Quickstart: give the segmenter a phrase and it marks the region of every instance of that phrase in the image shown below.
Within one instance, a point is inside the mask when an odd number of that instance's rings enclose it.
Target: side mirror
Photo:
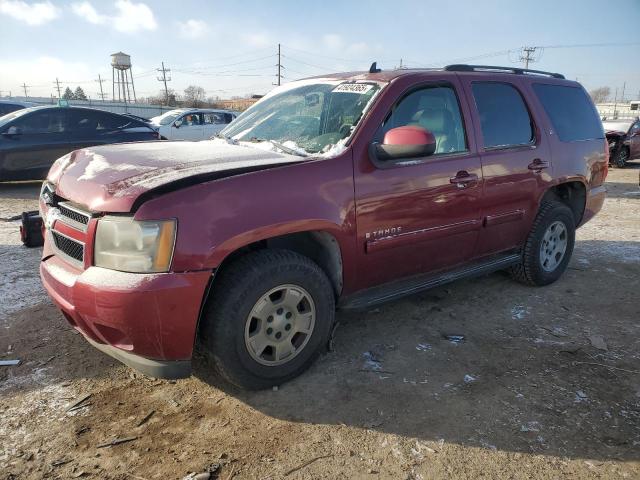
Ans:
[[[176,128],[180,128],[181,124],[182,126],[183,121],[180,119],[178,120],[176,120],[173,125]]]
[[[21,133],[20,129],[18,127],[14,126],[10,126],[3,134],[4,135],[11,137],[11,136],[20,135]]]
[[[433,154],[436,148],[436,141],[434,135],[429,131],[421,127],[415,126],[403,126],[389,130],[385,135],[382,143],[372,143],[370,150],[375,160],[382,161],[429,156]]]

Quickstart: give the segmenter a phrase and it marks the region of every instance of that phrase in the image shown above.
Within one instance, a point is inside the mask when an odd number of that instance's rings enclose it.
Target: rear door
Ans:
[[[50,108],[46,109],[39,109],[19,117],[12,122],[4,126],[0,143],[3,159],[0,174],[0,179],[7,180],[27,180],[44,178],[50,167],[54,161],[72,150],[67,133],[66,110],[61,108]],[[7,134],[9,128],[14,128],[16,133],[11,135]]]
[[[482,177],[480,159],[466,134],[470,121],[468,110],[461,98],[457,79],[450,74],[440,79],[430,75],[435,80],[410,86],[391,109],[371,140],[380,142],[389,129],[405,125],[418,125],[431,131],[436,139],[436,151],[432,156],[388,161],[383,164],[374,164],[366,151],[356,150],[355,188],[358,248],[363,252],[359,258],[359,287],[365,288],[408,276],[454,266],[469,260],[473,254],[480,226],[480,203],[482,188]]]
[[[532,107],[526,102],[524,93],[526,85],[519,83],[518,78],[508,77],[503,81],[488,81],[486,75],[460,75],[470,106],[481,159],[484,188],[482,203],[482,222],[484,227],[481,231],[476,254],[483,256],[520,246],[526,236],[537,211],[538,194],[551,180],[551,161],[547,139],[542,129],[534,119]]]
[[[227,113],[223,112],[208,112],[203,114],[204,122],[204,138],[207,139],[214,135],[218,133],[224,128],[231,122],[231,115]]]
[[[115,143],[155,139],[156,136],[151,128],[132,118],[104,111],[88,109],[70,109],[68,114],[69,120],[69,136],[74,150],[91,146]]]

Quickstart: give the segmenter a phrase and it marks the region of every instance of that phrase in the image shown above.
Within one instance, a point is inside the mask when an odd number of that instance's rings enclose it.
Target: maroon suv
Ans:
[[[537,286],[553,283],[565,271],[574,247],[575,229],[593,217],[603,205],[608,164],[608,146],[596,110],[581,85],[558,74],[509,68],[456,65],[442,69],[354,72],[301,80],[276,89],[236,119],[214,140],[196,143],[178,142],[136,143],[81,149],[57,160],[43,186],[40,203],[47,230],[40,274],[45,287],[68,321],[96,347],[150,376],[175,378],[189,375],[194,344],[198,342],[224,377],[241,388],[263,388],[299,375],[325,347],[332,331],[335,308],[364,308],[471,275],[508,268],[517,280]]]

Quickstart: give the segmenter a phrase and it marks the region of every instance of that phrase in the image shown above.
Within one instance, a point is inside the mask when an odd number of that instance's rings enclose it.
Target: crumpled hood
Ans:
[[[192,177],[207,179],[264,168],[303,161],[301,157],[263,150],[246,146],[229,144],[221,138],[209,141],[193,142],[143,142],[93,147],[75,151],[58,159],[49,171],[48,180],[56,185],[56,194],[66,199],[83,205],[93,211],[116,212],[129,212],[139,195],[154,189]]]

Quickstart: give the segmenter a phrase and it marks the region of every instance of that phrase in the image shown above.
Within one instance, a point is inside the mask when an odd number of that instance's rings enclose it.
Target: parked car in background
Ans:
[[[198,141],[208,139],[217,134],[230,123],[234,120],[237,114],[233,112],[225,110],[205,109],[175,109],[155,117],[150,120],[152,125],[157,129],[163,139],[176,140],[183,140]]]
[[[26,108],[31,107],[36,105],[29,102],[16,101],[10,100],[0,100],[0,117],[12,112]]]
[[[154,377],[189,376],[194,345],[199,344],[223,377],[243,388],[263,388],[283,383],[304,371],[327,345],[333,330],[335,307],[361,309],[463,278],[506,268],[518,282],[540,287],[558,281],[571,260],[576,230],[603,207],[608,161],[607,142],[593,103],[581,85],[556,74],[514,68],[453,65],[444,69],[353,72],[288,83],[261,99],[211,141],[121,145],[80,150],[55,162],[44,185],[39,205],[47,228],[40,273],[46,290],[72,326],[99,349]]]
[[[15,111],[0,118],[0,181],[31,180],[44,178],[54,161],[61,156],[79,148],[123,142],[132,142],[158,140],[159,136],[151,127],[137,120],[124,116],[96,109],[77,107],[40,106]]]
[[[627,161],[640,158],[640,119],[637,117],[628,119],[603,120],[602,121],[609,147],[610,157],[610,162],[617,167],[621,168],[625,167]]]

